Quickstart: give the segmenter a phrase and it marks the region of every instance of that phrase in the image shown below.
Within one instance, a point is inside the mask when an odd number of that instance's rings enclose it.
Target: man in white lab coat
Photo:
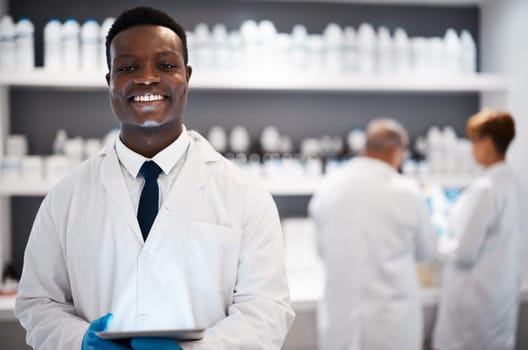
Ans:
[[[523,255],[527,241],[522,216],[521,188],[511,168],[505,161],[505,155],[508,147],[515,134],[514,119],[506,112],[485,109],[468,119],[467,133],[473,144],[473,155],[476,161],[485,167],[484,173],[465,190],[453,208],[449,222],[449,233],[458,243],[444,267],[441,296],[433,338],[433,345],[436,350],[499,350],[514,349],[521,283]]]
[[[424,200],[417,184],[396,172],[404,156],[408,138],[405,129],[396,121],[389,119],[379,119],[371,122],[366,130],[367,138],[364,156],[355,158],[348,164],[328,177],[310,202],[309,210],[317,225],[320,254],[324,262],[326,271],[326,288],[318,311],[319,349],[352,350],[399,350],[420,350],[422,345],[423,324],[419,285],[416,274],[416,259],[425,260],[432,256],[435,248],[435,235]]]
[[[83,164],[51,190],[40,207],[28,242],[15,312],[27,333],[27,342],[35,349],[60,350],[85,349],[263,349],[280,349],[294,317],[290,304],[284,265],[281,227],[276,207],[270,195],[249,177],[220,155],[197,133],[187,131],[181,122],[192,70],[188,65],[185,32],[172,18],[160,11],[149,8],[135,8],[119,16],[107,35],[108,81],[112,107],[121,124],[120,136]],[[207,328],[202,340],[187,343],[158,338],[134,339],[120,343],[103,340],[97,336],[96,331],[119,331],[202,328]]]

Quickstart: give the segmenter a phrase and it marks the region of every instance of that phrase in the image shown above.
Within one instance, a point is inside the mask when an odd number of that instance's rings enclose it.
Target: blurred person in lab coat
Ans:
[[[40,350],[105,349],[204,349],[280,349],[294,317],[291,307],[283,259],[282,231],[277,210],[271,195],[246,174],[216,152],[201,135],[186,129],[182,122],[191,73],[188,63],[185,30],[164,12],[143,7],[126,11],[117,18],[106,39],[109,72],[106,76],[113,110],[120,122],[120,135],[55,186],[43,200],[32,229],[26,252],[15,312],[27,333],[27,343]],[[206,328],[204,339],[188,343],[158,338],[135,339],[125,344],[102,340],[96,335],[96,331],[116,331],[201,328]]]
[[[364,155],[353,159],[346,166],[327,177],[310,202],[309,211],[315,221],[318,232],[319,251],[326,268],[326,283],[324,295],[318,309],[319,348],[341,350],[417,350],[422,348],[423,321],[419,285],[416,272],[416,260],[423,261],[433,256],[435,248],[435,235],[424,199],[417,183],[400,175],[397,171],[405,154],[408,141],[407,131],[397,122],[390,119],[377,119],[370,122],[366,133],[367,139]]]
[[[506,151],[515,134],[514,120],[508,112],[485,109],[470,118],[467,123],[467,134],[473,144],[473,156],[478,163],[485,167],[485,172],[464,191],[452,210],[449,221],[449,233],[457,242],[456,248],[448,258],[443,270],[441,297],[433,337],[433,348],[440,350],[505,350],[514,348],[519,304],[523,257],[527,241],[522,216],[521,189],[512,169],[505,161]]]

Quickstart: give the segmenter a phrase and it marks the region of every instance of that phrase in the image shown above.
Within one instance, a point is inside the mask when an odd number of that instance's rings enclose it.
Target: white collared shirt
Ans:
[[[158,209],[162,203],[179,173],[185,160],[188,148],[190,142],[187,130],[183,124],[181,134],[176,140],[158,153],[154,157],[149,159],[135,152],[126,146],[118,136],[115,146],[117,156],[120,162],[121,169],[128,189],[134,210],[137,214],[141,192],[145,182],[139,171],[144,162],[150,160],[154,161],[163,170],[158,178],[159,194],[159,198]]]

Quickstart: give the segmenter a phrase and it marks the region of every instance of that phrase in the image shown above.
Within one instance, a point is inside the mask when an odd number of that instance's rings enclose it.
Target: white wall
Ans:
[[[528,0],[490,0],[482,5],[481,12],[481,43],[482,70],[486,72],[495,72],[505,74],[509,87],[508,93],[504,97],[493,94],[484,95],[481,102],[482,106],[506,108],[512,113],[516,121],[517,135],[509,150],[508,157],[523,185],[525,218],[528,218]],[[528,277],[528,269],[524,277]]]

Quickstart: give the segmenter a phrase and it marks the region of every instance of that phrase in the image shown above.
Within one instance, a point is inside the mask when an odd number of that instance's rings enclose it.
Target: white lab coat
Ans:
[[[423,260],[433,257],[435,246],[435,236],[425,202],[416,183],[405,178],[384,162],[369,158],[357,158],[327,178],[310,203],[309,209],[318,229],[319,250],[326,267],[326,283],[325,292],[318,311],[319,348],[337,350],[416,350],[421,349],[423,328],[422,311],[419,286],[416,274],[416,259]]]
[[[201,341],[182,344],[183,349],[280,349],[294,317],[289,301],[289,295],[283,259],[283,243],[279,217],[272,197],[245,173],[223,158],[198,134],[190,131],[191,143],[185,163],[161,207],[148,237],[144,243],[112,142],[101,153],[86,162],[51,191],[45,198],[37,215],[26,250],[24,267],[16,303],[15,313],[26,330],[28,343],[36,349],[61,350],[79,349],[89,322],[111,311],[114,315],[109,330],[161,329],[207,327],[205,338]]]
[[[463,349],[468,350],[502,350],[514,348],[522,272],[522,264],[526,243],[526,233],[523,228],[520,186],[509,166],[502,162],[493,166],[465,190],[453,208],[449,224],[450,234],[459,239],[458,245],[451,258],[444,267],[441,296],[434,333],[433,343],[434,349],[447,350]]]

